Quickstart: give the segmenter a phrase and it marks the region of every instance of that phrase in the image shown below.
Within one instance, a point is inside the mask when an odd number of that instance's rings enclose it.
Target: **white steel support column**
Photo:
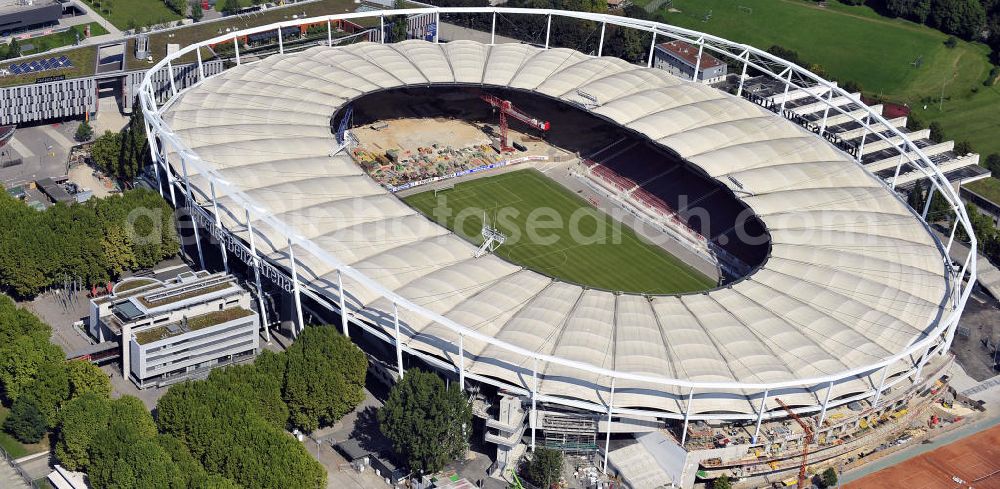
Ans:
[[[167,161],[166,152],[165,150],[162,165],[163,163],[163,168],[166,174],[169,192],[172,206],[176,209],[177,207],[177,202],[175,192],[175,187],[174,183],[176,179],[173,175],[173,173]]]
[[[693,402],[694,389],[692,387],[689,393],[686,408],[685,406],[684,421],[682,431],[681,447],[683,448],[685,444],[687,435],[687,430],[689,422],[690,416],[691,407]]]
[[[439,12],[435,12],[435,24],[434,43],[439,43],[439,35],[441,26],[440,23],[440,12],[438,11]]]
[[[174,72],[172,68],[172,64],[169,60],[166,65],[167,67],[170,89],[171,87],[172,97],[176,96],[178,92],[176,86],[174,78]]]
[[[492,18],[491,31],[491,38],[490,45],[495,45],[496,22],[497,17],[497,13],[493,12]]]
[[[784,109],[788,98],[788,94],[790,89],[792,73],[792,69],[788,67],[788,75],[785,81],[785,89],[783,95],[782,101],[780,107],[779,114],[783,116]]]
[[[871,121],[870,117],[866,113],[866,115],[862,122],[863,126],[863,130],[860,144],[858,152],[856,159],[860,162],[862,161],[864,153],[864,149],[869,129],[869,125]]]
[[[953,227],[950,233],[949,239],[946,248],[946,256],[950,256],[950,249],[953,243],[954,239],[959,223],[957,216],[960,214],[958,208],[952,208],[953,212],[955,213],[956,217]]]
[[[927,359],[929,353],[930,347],[925,349],[918,362],[917,368],[913,379],[913,383],[916,384],[920,382],[921,380],[922,369]]]
[[[936,189],[932,182],[929,188],[926,201],[922,213],[922,218],[927,222],[928,213],[933,199],[934,193]]]
[[[327,38],[328,46],[332,46],[332,22],[329,18],[327,21]]]
[[[537,359],[534,359],[533,363],[532,372],[531,403],[531,411],[529,416],[530,434],[530,448],[533,453],[535,449],[536,435],[536,426],[537,412],[536,408],[537,388]]]
[[[736,96],[741,98],[744,84],[749,63],[749,51],[745,51],[741,58],[745,58],[740,77],[738,89]]]
[[[199,78],[199,82],[204,81],[205,75],[202,58],[201,51],[200,47],[195,50],[197,59],[197,63]]]
[[[143,117],[143,124],[151,156],[151,160],[154,170],[158,186],[158,191],[162,199],[164,197],[163,182],[160,170],[160,163],[158,155],[158,149],[150,129],[150,124]],[[135,110],[142,110],[141,101],[140,102],[140,107],[132,109]]]
[[[344,336],[349,338],[348,319],[348,313],[346,307],[346,295],[343,284],[343,274],[339,268],[337,272],[338,283],[339,303],[341,319],[342,332]]]
[[[281,29],[280,26],[277,30],[279,49],[279,54],[283,54],[284,53],[283,44],[283,34]]]
[[[398,306],[394,301],[393,306],[393,316],[395,337],[394,338],[396,356],[397,370],[400,379],[403,379],[404,374],[400,333]]]
[[[193,216],[194,210],[193,212],[194,205],[186,164],[186,159],[182,156],[180,156],[185,186],[186,200],[186,205],[189,209],[189,219],[192,224],[192,228],[195,239],[196,246],[199,259],[199,263],[202,270],[206,269],[197,224]]]
[[[234,46],[235,58],[236,65],[239,66],[241,63],[241,58],[239,48],[239,43],[238,38],[234,37],[233,42]]]
[[[827,104],[825,104],[824,111],[821,124],[820,129],[818,134],[822,137],[825,133],[830,109],[834,95],[835,90],[831,87],[828,92],[827,97]]]
[[[380,35],[379,37],[381,45],[385,43],[385,25],[384,21],[385,19],[384,15],[380,15]]]
[[[902,164],[904,163],[905,155],[905,150],[902,148],[900,148],[899,160],[896,167],[894,174],[893,180],[891,185],[891,189],[894,190],[896,186],[896,182],[898,179],[901,169]]]
[[[465,387],[465,371],[464,348],[464,334],[460,334],[458,348],[459,362],[458,366],[459,370],[459,380],[460,388],[464,393]]]
[[[886,380],[888,371],[888,364],[882,368],[883,370],[880,382],[873,401],[872,404],[873,408],[877,409]]]
[[[817,429],[821,429],[822,425],[825,420],[826,415],[832,391],[833,385],[832,380],[828,385],[826,391],[825,397],[822,406],[820,414],[819,421],[817,425]]]
[[[607,474],[608,457],[610,445],[610,440],[614,397],[615,391],[615,383],[616,379],[612,377],[608,407],[607,416],[606,433],[605,448],[602,473]]]
[[[251,265],[254,270],[255,279],[255,283],[257,290],[258,305],[261,316],[261,325],[264,331],[265,340],[268,344],[271,341],[269,329],[269,323],[263,297],[263,292],[260,275],[260,259],[257,254],[254,233],[252,226],[250,213],[248,208],[245,208],[245,217],[247,230],[252,257],[252,261]]]
[[[769,392],[766,388],[763,393],[763,394],[758,412],[754,434],[752,439],[752,443],[757,443],[762,422],[763,415],[766,408],[766,402]]]
[[[545,42],[545,49],[548,50],[550,45],[551,22],[552,18],[551,14],[550,13],[547,17],[547,22]]]
[[[601,31],[599,40],[599,44],[597,54],[598,58],[602,56],[604,40],[605,36],[606,26],[606,22],[602,22]]]
[[[655,46],[657,34],[656,29],[651,29],[652,36],[647,63],[647,68],[652,68],[653,60],[655,52]]]
[[[297,332],[293,331],[293,336],[293,337],[297,337],[299,333],[304,330],[304,324],[301,304],[299,283],[297,275],[297,266],[294,257],[293,245],[290,237],[287,240],[289,252],[289,257],[291,268],[294,303],[296,311],[297,327]],[[293,324],[293,330],[296,329]]]
[[[698,82],[698,75],[700,68],[703,52],[704,42],[704,38],[699,38],[699,47],[696,60],[696,64],[695,64],[693,77],[692,81]]]
[[[956,320],[947,330],[944,344],[939,349],[939,354],[944,356],[948,352],[953,341],[958,324]],[[961,284],[971,262],[974,253],[969,252],[958,276],[958,283]]]
[[[219,243],[220,251],[222,258],[225,272],[228,274],[230,272],[228,264],[228,257],[226,245],[226,241],[221,238],[225,232],[221,223],[221,221],[215,188],[213,180],[210,180],[210,188],[212,199],[213,209],[213,213],[215,217],[215,224],[220,236]]]

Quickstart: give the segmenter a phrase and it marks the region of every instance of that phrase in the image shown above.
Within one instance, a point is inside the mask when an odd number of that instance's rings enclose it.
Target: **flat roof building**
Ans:
[[[728,66],[724,63],[707,52],[702,51],[699,63],[699,48],[683,41],[676,40],[656,45],[654,67],[665,70],[678,77],[694,80],[694,73],[697,66],[699,74],[696,81],[708,84],[714,84],[724,80],[728,71]]]
[[[0,0],[0,33],[4,36],[58,23],[63,11],[62,4],[55,0],[40,0],[36,1],[26,0]]]
[[[254,357],[259,349],[259,320],[256,312],[252,310],[250,294],[238,285],[235,277],[222,273],[200,272],[184,272],[168,282],[146,277],[127,279],[116,285],[112,295],[90,300],[90,333],[101,342],[117,338],[120,343],[123,372],[140,388],[170,384],[207,371],[216,366]]]

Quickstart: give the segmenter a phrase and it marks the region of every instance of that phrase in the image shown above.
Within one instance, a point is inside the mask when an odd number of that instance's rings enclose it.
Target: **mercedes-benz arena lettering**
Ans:
[[[544,404],[564,406],[611,416],[677,420],[683,444],[690,423],[701,420],[747,423],[756,441],[763,420],[788,417],[777,398],[799,413],[816,416],[821,427],[829,410],[862,399],[875,407],[892,386],[908,389],[924,379],[921,369],[945,355],[975,279],[975,254],[956,266],[946,256],[953,239],[943,244],[891,187],[824,138],[742,97],[618,59],[545,46],[421,41],[322,46],[245,63],[237,58],[236,66],[187,88],[153,86],[150,76],[200,46],[229,42],[247,34],[330,19],[399,14],[395,11],[348,14],[292,21],[233,33],[184,48],[151,69],[140,94],[164,195],[196,204],[203,222],[236,239],[240,247],[288,272],[297,303],[301,293],[347,311],[341,326],[348,335],[358,327],[396,349],[401,372],[404,352],[454,374],[464,386],[469,378]],[[730,188],[768,228],[771,249],[767,260],[743,279],[699,295],[653,296],[595,290],[554,280],[491,255],[475,258],[476,246],[422,216],[373,181],[338,146],[330,129],[332,115],[360,96],[398,87],[455,87],[504,87],[563,101],[633,131],[666,148]],[[785,84],[784,97],[811,90],[821,102],[848,95],[833,83],[754,48],[667,25],[613,16],[558,11],[491,8],[402,10],[409,15],[484,12],[570,17],[655,32],[654,42],[682,39],[721,59],[768,74]],[[900,151],[899,164],[918,168],[957,213],[956,225],[973,234],[957,194],[929,158],[875,112],[852,118]],[[851,113],[829,103],[830,116]],[[161,90],[168,90],[167,103],[156,103]]]

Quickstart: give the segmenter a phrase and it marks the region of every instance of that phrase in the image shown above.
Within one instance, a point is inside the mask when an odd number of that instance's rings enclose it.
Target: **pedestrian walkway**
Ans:
[[[5,459],[0,462],[0,487],[14,489],[29,489],[30,487],[18,473],[16,469],[10,464],[14,463]]]
[[[976,394],[995,388],[1000,385],[1000,375],[987,379],[972,387],[960,392],[963,396],[971,397]]]

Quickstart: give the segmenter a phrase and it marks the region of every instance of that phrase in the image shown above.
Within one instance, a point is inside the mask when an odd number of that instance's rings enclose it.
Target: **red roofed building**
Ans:
[[[699,64],[698,59],[698,47],[684,41],[676,40],[656,45],[654,62],[653,67],[665,70],[678,77],[692,80],[696,65],[699,73],[697,81],[708,84],[718,83],[724,80],[728,71],[728,66],[724,63],[707,52],[703,50]]]

